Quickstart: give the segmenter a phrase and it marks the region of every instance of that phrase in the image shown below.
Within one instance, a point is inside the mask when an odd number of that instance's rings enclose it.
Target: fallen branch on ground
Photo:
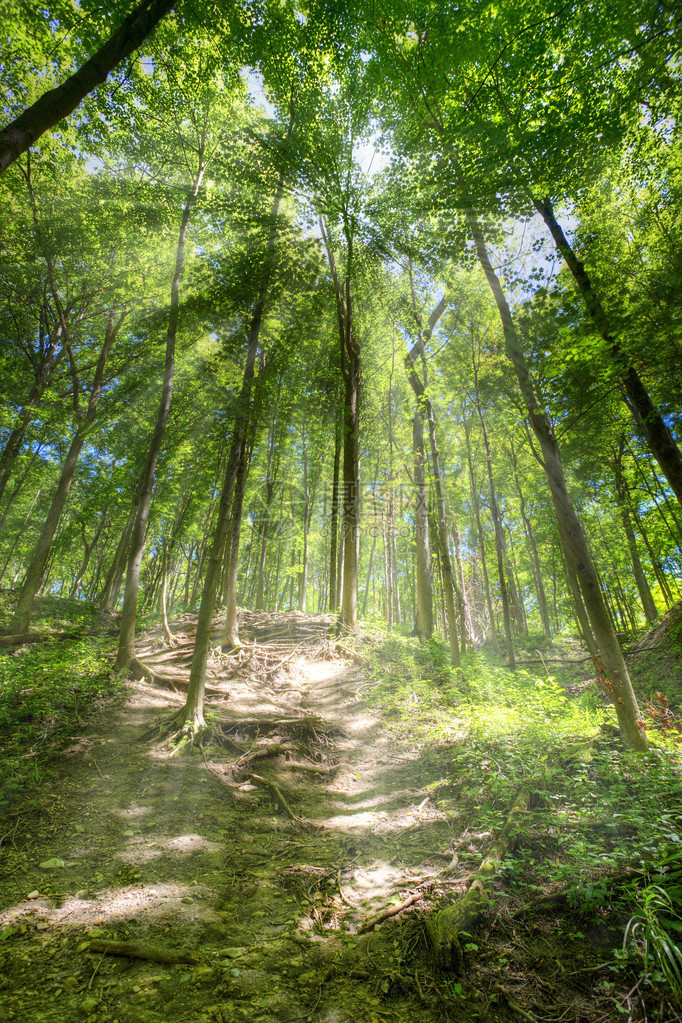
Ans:
[[[366,933],[385,920],[397,915],[424,897],[424,892],[415,892],[398,905],[390,906],[373,916],[358,928],[358,934]]]
[[[434,914],[427,922],[427,931],[438,965],[444,968],[461,968],[462,956],[458,937],[461,931],[470,931],[488,903],[485,897],[485,883],[495,875],[505,855],[515,844],[518,821],[530,807],[531,793],[529,786],[524,786],[517,794],[503,828],[475,873],[473,881],[465,893],[454,902]]]
[[[97,939],[90,941],[87,950],[91,952],[108,954],[141,959],[171,964],[183,964],[196,965],[201,962],[201,958],[197,955],[189,953],[183,953],[146,946],[129,942]]]

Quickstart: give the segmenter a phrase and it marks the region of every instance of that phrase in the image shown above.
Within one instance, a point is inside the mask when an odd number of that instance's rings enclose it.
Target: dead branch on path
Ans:
[[[487,902],[485,898],[485,882],[495,875],[505,855],[513,846],[516,840],[516,830],[520,819],[530,807],[531,791],[529,786],[524,786],[517,794],[502,830],[473,876],[474,880],[463,896],[436,913],[427,923],[428,934],[439,965],[444,968],[461,968],[462,956],[458,937],[461,931],[469,931],[483,911]]]
[[[190,953],[181,953],[129,942],[97,939],[90,941],[87,951],[97,953],[101,953],[141,959],[170,964],[183,964],[196,965],[201,962],[201,958],[197,955]]]
[[[256,784],[264,785],[272,791],[277,801],[282,809],[291,820],[296,823],[302,823],[301,820],[291,809],[280,789],[276,784],[268,780],[257,774],[248,774],[249,779]]]
[[[366,933],[385,920],[397,915],[424,897],[425,892],[417,892],[410,895],[398,905],[390,906],[381,911],[371,918],[358,928],[358,934]]]

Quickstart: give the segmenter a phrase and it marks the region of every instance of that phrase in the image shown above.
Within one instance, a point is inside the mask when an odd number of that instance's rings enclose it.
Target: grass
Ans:
[[[48,777],[50,758],[95,716],[107,708],[123,691],[123,679],[112,671],[113,638],[85,637],[72,640],[51,640],[30,646],[1,649],[0,654],[0,803],[6,804],[18,792],[34,786]],[[92,606],[45,598],[38,601],[33,624],[33,631],[58,631],[92,628],[98,612]],[[10,610],[5,596],[0,613],[5,620],[9,619]]]
[[[492,653],[473,653],[464,658],[461,671],[449,668],[447,647],[433,642],[427,650],[412,639],[376,637],[371,652],[378,669],[368,700],[384,714],[397,739],[412,742],[438,766],[445,784],[458,794],[459,826],[471,833],[493,835],[502,827],[518,788],[529,783],[535,797],[513,854],[507,856],[490,897],[497,911],[511,911],[545,894],[565,892],[578,926],[584,918],[615,921],[624,936],[623,949],[613,949],[614,970],[639,969],[639,983],[682,999],[682,991],[670,986],[682,966],[682,953],[678,947],[682,883],[675,888],[666,907],[660,892],[682,873],[682,763],[678,732],[659,730],[657,717],[650,719],[651,750],[644,754],[624,750],[615,731],[615,713],[592,688],[574,696],[566,685],[579,679],[521,670],[510,672]],[[660,678],[648,686],[654,691]]]

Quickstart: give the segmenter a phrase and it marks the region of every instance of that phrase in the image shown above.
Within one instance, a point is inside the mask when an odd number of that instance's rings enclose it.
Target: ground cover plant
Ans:
[[[612,713],[596,682],[575,696],[577,677],[563,672],[563,685],[554,676],[526,671],[509,672],[493,655],[471,654],[457,671],[448,668],[441,649],[430,664],[417,644],[394,639],[378,642],[373,653],[383,670],[366,695],[381,711],[398,737],[409,734],[443,772],[435,792],[457,791],[460,821],[471,838],[462,855],[473,870],[483,858],[491,837],[501,831],[518,790],[528,784],[532,794],[531,807],[515,825],[512,842],[486,892],[488,920],[519,919],[536,912],[556,914],[554,937],[572,942],[573,954],[580,960],[585,932],[609,924],[612,947],[604,953],[602,992],[612,992],[619,1011],[631,1018],[665,1018],[679,1012],[681,933],[679,915],[682,856],[682,766],[679,731],[663,728],[644,757],[625,752],[615,739]],[[610,974],[624,974],[633,985],[623,1000],[623,978],[614,981]],[[676,635],[671,636],[667,654],[675,660]],[[649,726],[660,727],[660,718],[654,705]]]
[[[51,760],[57,751],[72,741],[74,734],[96,716],[114,707],[123,694],[123,679],[112,671],[112,639],[103,634],[106,630],[97,609],[90,605],[44,598],[36,618],[36,630],[56,638],[27,646],[0,648],[0,803],[7,807],[26,788],[45,780]],[[0,612],[5,622],[9,620],[12,603],[5,594]],[[58,639],[63,631],[75,636],[82,632],[82,638]]]

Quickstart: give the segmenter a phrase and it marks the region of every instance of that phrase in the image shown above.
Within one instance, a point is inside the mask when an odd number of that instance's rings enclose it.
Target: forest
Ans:
[[[0,12],[0,204],[0,858],[7,883],[0,906],[0,1019],[142,1021],[308,1020],[313,1023],[443,1020],[669,1023],[682,1018],[682,699],[682,76],[680,11],[664,0],[557,2],[301,0],[119,0],[106,8],[89,0],[4,0]]]

